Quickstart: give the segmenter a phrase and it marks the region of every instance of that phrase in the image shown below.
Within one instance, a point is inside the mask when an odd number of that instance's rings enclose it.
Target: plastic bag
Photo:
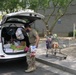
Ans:
[[[24,39],[24,36],[22,32],[22,28],[18,28],[16,31],[16,35],[17,39],[21,40]]]
[[[11,44],[6,44],[5,43],[4,48],[10,48]]]

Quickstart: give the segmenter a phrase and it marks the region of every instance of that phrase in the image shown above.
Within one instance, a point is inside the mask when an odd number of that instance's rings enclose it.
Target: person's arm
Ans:
[[[38,34],[37,31],[34,30],[34,35],[36,39],[35,42],[36,40],[35,45],[37,49],[39,42],[40,39]]]
[[[40,39],[38,35],[36,35],[36,42],[35,45],[37,49],[39,43],[39,39]]]

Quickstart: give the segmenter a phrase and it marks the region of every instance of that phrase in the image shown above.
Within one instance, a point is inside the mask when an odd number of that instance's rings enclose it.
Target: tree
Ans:
[[[49,12],[51,12],[47,17],[47,20],[46,18],[43,20],[45,24],[46,28],[47,36],[49,34],[49,30],[52,34],[52,31],[54,28],[58,20],[63,16],[64,16],[67,10],[67,9],[72,2],[73,1],[75,0],[47,0],[46,4],[47,2],[46,6],[44,2],[43,4],[45,5],[43,6],[44,8],[43,7],[44,12],[47,10],[47,7],[51,8],[49,9],[53,8],[53,10]],[[51,27],[50,26],[50,30],[48,24],[48,23],[50,19],[52,16],[53,15],[55,15],[53,23]],[[51,3],[51,6],[49,6],[50,4],[48,3]]]
[[[44,11],[45,19],[43,21],[46,27],[47,36],[49,34],[49,30],[52,34],[52,31],[56,24],[59,19],[63,16],[64,16],[67,10],[67,9],[69,6],[74,0],[43,0],[45,1],[39,0],[29,0],[29,6],[30,4],[29,8],[36,10],[35,11],[39,9],[40,9]],[[55,14],[55,18],[53,23],[50,29],[49,28],[48,21],[49,23],[49,21],[53,14],[54,16]],[[50,12],[48,16],[47,16],[45,12],[46,12],[48,8],[52,9],[53,8],[52,12],[51,10]]]
[[[49,30],[52,34],[52,31],[54,28],[58,20],[63,16],[64,16],[69,6],[74,0],[1,0],[0,3],[0,10],[3,11],[7,12],[8,13],[18,11],[19,9],[26,10],[24,9],[28,8],[32,9],[36,11],[39,9],[43,10],[44,11],[45,19],[43,19],[44,24],[46,28],[47,36],[49,34]],[[55,18],[53,23],[50,29],[48,23],[52,16],[52,15],[56,15],[55,16],[54,18]],[[51,10],[50,13],[47,15],[46,16],[46,12],[48,8]],[[52,10],[50,9],[54,9]]]
[[[54,8],[53,12],[54,10],[56,11],[55,19],[50,29],[50,31],[51,33],[53,29],[59,19],[63,16],[64,16],[69,6],[74,0],[52,0]],[[57,10],[55,10],[56,9],[57,7]],[[50,15],[49,17],[51,17]],[[48,18],[48,20],[49,20],[49,19]]]
[[[4,1],[5,0],[1,0],[0,3],[0,11],[2,12],[4,9],[3,5]]]
[[[0,3],[0,11],[5,11],[3,12],[9,13],[13,12],[18,11],[18,9],[22,8],[26,8],[26,0],[1,0]]]
[[[39,0],[29,0],[29,7],[27,8],[32,9],[36,11],[37,11],[37,10],[39,6]]]

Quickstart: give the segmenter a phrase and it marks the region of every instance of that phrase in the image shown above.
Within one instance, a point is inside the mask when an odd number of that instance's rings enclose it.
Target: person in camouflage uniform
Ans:
[[[35,70],[36,69],[35,58],[36,49],[38,46],[39,40],[39,36],[36,30],[30,27],[32,26],[28,25],[26,27],[25,25],[25,30],[29,39],[30,44],[29,49],[27,52],[26,58],[27,58],[28,69],[24,71],[27,72],[31,72]]]

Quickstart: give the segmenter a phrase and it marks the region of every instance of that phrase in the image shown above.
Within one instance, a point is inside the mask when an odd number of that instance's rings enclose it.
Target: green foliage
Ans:
[[[5,8],[8,14],[8,12],[14,12],[15,8],[17,8],[18,0],[7,0],[4,4]]]
[[[75,33],[75,38],[76,36],[76,29],[73,33],[73,31],[69,32],[68,35],[69,37],[73,37],[74,32]]]
[[[50,5],[50,1],[52,0],[42,0],[44,1],[40,0],[39,1],[40,10],[41,9],[45,9],[46,10]]]
[[[4,11],[8,13],[16,11],[14,10],[17,9],[19,2],[19,0],[1,0],[0,3],[0,11]]]
[[[22,8],[25,9],[26,7],[26,0],[1,0],[0,3],[0,11],[3,11],[7,13],[18,11],[18,9]]]
[[[2,15],[0,15],[0,21],[2,19]]]
[[[68,35],[70,37],[74,36],[73,35],[73,32],[69,32]]]
[[[38,0],[29,0],[29,8],[35,10],[37,10],[39,5],[38,4]]]
[[[17,0],[19,1],[18,6],[22,8],[23,9],[25,9],[28,2],[27,1],[29,0],[19,0],[21,1]]]
[[[57,3],[57,6],[62,7],[67,7],[65,6],[69,5],[67,4],[73,0],[52,0],[52,1],[54,4],[55,6]]]

